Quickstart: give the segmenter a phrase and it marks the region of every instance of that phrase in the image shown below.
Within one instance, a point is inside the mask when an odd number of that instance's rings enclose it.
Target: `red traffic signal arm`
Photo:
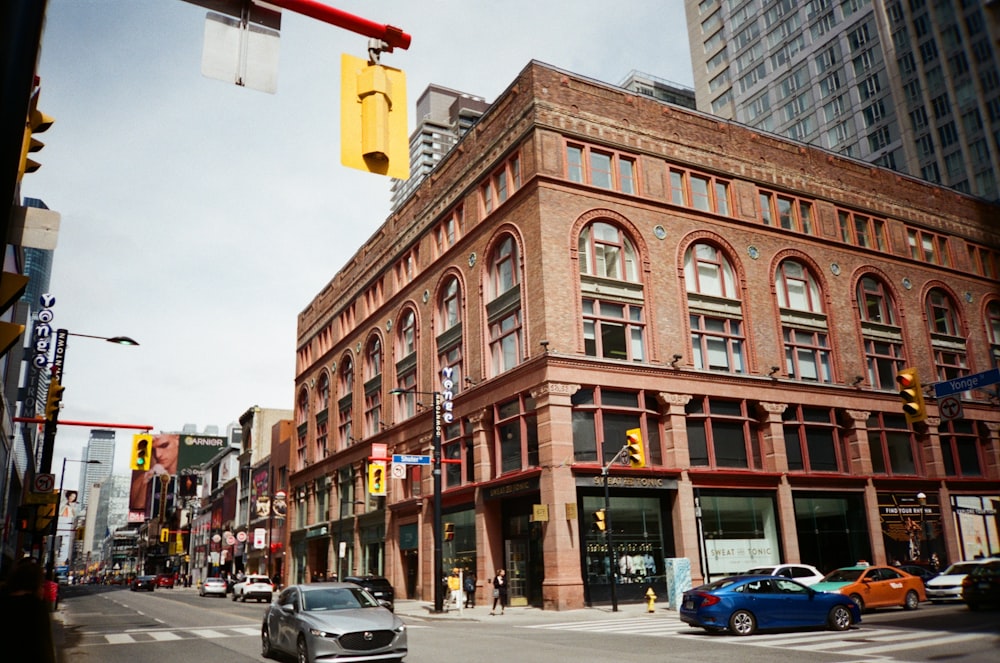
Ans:
[[[77,426],[81,426],[97,428],[109,428],[132,429],[149,431],[155,428],[151,425],[137,424],[107,423],[103,422],[69,421],[59,420],[59,425]],[[12,421],[16,422],[27,423],[45,424],[47,419],[39,417],[12,417]]]
[[[387,44],[390,52],[394,48],[408,49],[411,42],[411,36],[400,29],[393,26],[380,24],[329,6],[313,0],[268,0],[268,3],[345,29],[372,38],[379,39]]]

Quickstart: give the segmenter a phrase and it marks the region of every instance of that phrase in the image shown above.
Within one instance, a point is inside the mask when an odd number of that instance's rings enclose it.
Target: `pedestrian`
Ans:
[[[465,607],[474,608],[475,606],[476,579],[471,570],[467,570],[464,577]]]
[[[493,580],[493,603],[490,615],[494,615],[496,608],[499,602],[502,616],[508,601],[508,586],[505,575],[505,569],[498,569],[496,575]]]
[[[55,663],[56,659],[49,608],[46,602],[42,567],[34,559],[25,558],[16,563],[0,592],[0,642],[11,644],[18,652],[17,660],[39,663]]]
[[[450,596],[449,601],[453,603],[456,609],[460,608],[462,604],[461,599],[462,586],[460,576],[460,570],[457,568],[453,568],[451,575],[447,578],[447,586],[450,592]]]

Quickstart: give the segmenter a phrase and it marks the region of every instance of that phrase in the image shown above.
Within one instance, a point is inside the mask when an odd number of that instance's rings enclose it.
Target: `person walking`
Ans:
[[[46,603],[42,566],[32,558],[24,558],[16,563],[0,592],[0,641],[10,644],[18,654],[14,657],[20,661],[30,661],[34,663],[55,663],[56,657],[49,607]]]
[[[464,606],[468,608],[475,608],[475,603],[476,579],[474,574],[470,570],[466,570],[464,581],[465,601]]]
[[[461,598],[462,586],[460,576],[460,571],[456,566],[452,571],[447,580],[447,584],[450,594],[449,602],[454,603],[455,609],[459,609],[462,605]]]
[[[508,586],[504,569],[498,569],[496,575],[493,580],[493,604],[490,615],[494,615],[496,608],[499,602],[501,613],[502,616],[508,601]]]

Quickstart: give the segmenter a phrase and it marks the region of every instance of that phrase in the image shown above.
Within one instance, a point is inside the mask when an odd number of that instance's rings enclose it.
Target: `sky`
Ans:
[[[204,77],[201,72],[206,8],[180,0],[49,0],[38,70],[41,82],[39,109],[56,119],[35,159],[43,168],[23,178],[21,195],[40,199],[62,216],[49,293],[55,297],[53,328],[102,337],[127,335],[140,343],[134,348],[71,335],[65,357],[61,420],[151,426],[154,432],[217,426],[220,434],[251,407],[292,409],[298,315],[389,216],[390,179],[341,166],[339,135],[340,55],[367,56],[367,37],[287,11],[282,14],[276,94],[269,94]],[[693,82],[682,0],[576,0],[569,2],[451,0],[321,1],[341,10],[402,29],[413,37],[409,49],[382,54],[381,63],[405,71],[410,132],[415,101],[430,83],[495,100],[532,59],[615,85],[635,69],[689,87]],[[91,427],[59,426],[52,466],[80,458]],[[133,429],[117,429],[115,473],[126,472]],[[79,466],[68,464],[65,487],[74,488]]]

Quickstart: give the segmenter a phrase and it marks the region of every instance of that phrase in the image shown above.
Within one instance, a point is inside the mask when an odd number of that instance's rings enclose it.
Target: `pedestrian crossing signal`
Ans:
[[[454,523],[444,523],[444,541],[453,541],[455,534],[455,528]]]
[[[605,532],[607,528],[606,517],[606,513],[604,509],[601,509],[593,513],[593,525],[597,530],[601,532]]]

